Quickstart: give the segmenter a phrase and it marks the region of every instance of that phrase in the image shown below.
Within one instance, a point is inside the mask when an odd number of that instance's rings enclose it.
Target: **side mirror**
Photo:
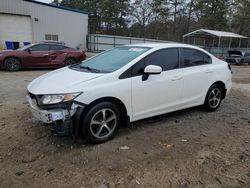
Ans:
[[[149,65],[145,67],[143,77],[142,75],[142,79],[143,81],[147,80],[150,74],[161,74],[162,70],[163,69],[159,66],[153,65]]]
[[[28,48],[27,51],[29,53],[31,53],[32,49],[31,51],[31,48]]]

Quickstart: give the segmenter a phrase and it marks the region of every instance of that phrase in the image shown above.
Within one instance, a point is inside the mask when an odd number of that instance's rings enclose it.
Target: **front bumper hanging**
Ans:
[[[82,109],[83,107],[73,103],[72,104],[69,108],[71,109],[69,109],[55,108],[57,109],[44,110],[40,108],[36,105],[36,103],[35,99],[31,99],[31,98],[28,94],[26,97],[28,101],[29,105],[29,107],[33,116],[34,117],[40,121],[46,124],[48,124],[50,129],[54,132],[60,136],[64,136],[72,134],[74,131],[74,125],[73,118],[75,114],[79,108]],[[78,130],[77,133],[78,135]]]

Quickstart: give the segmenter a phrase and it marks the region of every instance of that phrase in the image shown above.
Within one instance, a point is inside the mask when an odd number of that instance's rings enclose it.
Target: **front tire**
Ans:
[[[121,115],[119,110],[116,105],[110,102],[101,102],[91,107],[87,112],[82,122],[82,133],[86,140],[90,143],[96,144],[105,142],[112,139],[116,134],[121,124]]]
[[[211,86],[208,91],[206,96],[205,101],[203,106],[206,111],[211,112],[216,111],[219,107],[222,101],[223,91],[222,87],[218,84],[215,84]]]
[[[21,68],[21,63],[19,59],[18,61],[18,59],[14,57],[10,57],[10,58],[5,59],[4,63],[6,70],[13,72],[14,71],[19,71]]]

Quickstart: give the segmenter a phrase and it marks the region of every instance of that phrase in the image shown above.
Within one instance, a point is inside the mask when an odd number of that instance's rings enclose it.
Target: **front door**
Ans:
[[[50,62],[50,61],[49,44],[39,44],[29,47],[30,51],[27,51],[25,58],[24,56],[24,61],[26,65],[26,67],[47,67]]]
[[[132,102],[133,116],[133,120],[136,120],[164,113],[175,110],[180,106],[180,102],[183,84],[183,78],[182,71],[179,67],[179,54],[177,48],[169,48],[154,52],[139,62],[133,67],[132,72],[133,73],[132,80]],[[150,75],[147,80],[143,81],[142,79],[143,69],[148,65],[156,65],[162,67],[163,70],[161,74],[157,75]]]

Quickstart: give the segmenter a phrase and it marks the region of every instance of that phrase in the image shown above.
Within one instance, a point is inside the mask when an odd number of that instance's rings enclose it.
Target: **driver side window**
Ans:
[[[144,68],[148,65],[156,65],[161,67],[163,72],[164,71],[171,70],[180,68],[179,67],[179,52],[178,48],[169,48],[160,50],[154,52],[141,60],[134,65],[129,69],[122,74],[119,78],[122,79],[124,79],[132,77],[139,76],[143,75],[144,71]]]
[[[161,67],[163,71],[165,71],[179,68],[179,62],[178,49],[176,48],[168,48],[170,49],[165,49],[157,51],[151,54],[145,58],[145,66],[150,65],[156,65]]]
[[[29,48],[33,51],[49,51],[49,45],[45,44],[40,44],[36,45]]]
[[[132,72],[132,76],[135,76],[142,75],[144,71],[144,68],[149,65],[156,65],[161,67],[163,71],[171,70],[179,68],[179,62],[178,49],[176,48],[168,48],[170,49],[165,49],[157,51],[149,55],[139,62],[133,66]]]

